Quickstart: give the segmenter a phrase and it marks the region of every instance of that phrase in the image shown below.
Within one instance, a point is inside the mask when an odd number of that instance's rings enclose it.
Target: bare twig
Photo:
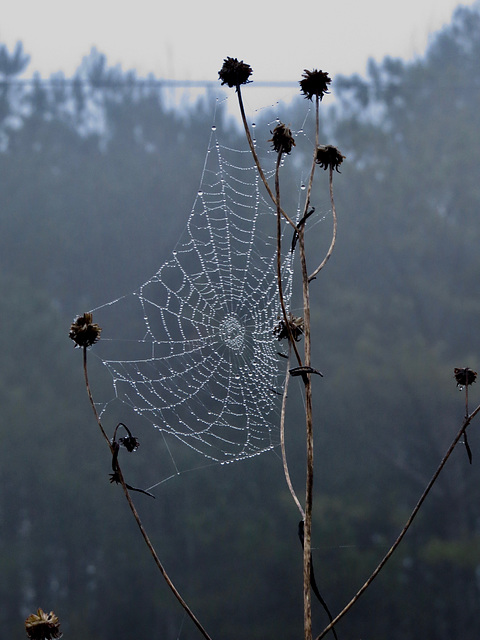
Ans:
[[[323,260],[320,264],[312,273],[308,278],[309,282],[313,280],[320,271],[325,265],[331,256],[335,245],[337,232],[337,218],[333,194],[333,166],[329,166],[329,186],[331,205],[332,209],[333,223],[333,227],[332,238],[330,246]]]
[[[266,178],[256,151],[246,117],[241,91],[241,87],[237,85],[236,89],[242,120],[250,150],[261,179],[274,205],[278,205],[276,199]],[[280,208],[281,214],[298,234],[297,227],[291,218]]]
[[[211,638],[193,613],[172,582],[164,568],[142,523],[124,479],[118,460],[116,460],[115,468],[116,478],[122,487],[129,506],[135,519],[144,540],[153,558],[156,565],[173,594],[197,628],[206,640],[211,640]],[[114,448],[104,429],[94,402],[89,383],[87,364],[87,348],[83,346],[83,365],[85,382],[89,398],[95,417],[97,423],[103,436],[106,440],[113,457],[115,452]]]
[[[480,411],[480,404],[470,415],[466,416],[459,431],[456,435],[428,484],[426,487],[399,535],[387,553],[364,584],[345,607],[321,633],[315,640],[321,640],[339,621],[351,608],[358,600],[367,589],[383,568],[398,547],[407,532],[426,498],[436,481],[442,470],[456,446],[464,434],[468,426],[473,419]]]

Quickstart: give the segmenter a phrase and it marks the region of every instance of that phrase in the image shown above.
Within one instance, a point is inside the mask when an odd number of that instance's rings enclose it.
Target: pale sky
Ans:
[[[152,72],[159,78],[182,80],[216,80],[224,58],[230,55],[248,62],[254,70],[252,80],[299,80],[304,68],[325,70],[333,77],[337,74],[364,73],[369,56],[379,61],[386,55],[408,59],[424,53],[430,35],[449,22],[458,2],[451,0],[306,0],[273,3],[263,0],[244,0],[233,2],[221,0],[12,0],[4,0],[1,12],[0,42],[12,48],[19,39],[31,57],[29,75],[38,70],[44,78],[59,70],[70,76],[93,46],[106,55],[110,65],[120,64],[124,70],[135,68],[141,76]],[[461,3],[472,6],[473,0]]]

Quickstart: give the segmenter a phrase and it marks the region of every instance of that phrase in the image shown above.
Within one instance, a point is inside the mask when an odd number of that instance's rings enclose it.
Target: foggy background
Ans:
[[[67,76],[29,75],[29,49],[13,42],[0,49],[1,384],[0,475],[0,624],[2,637],[21,637],[24,618],[39,607],[59,614],[66,639],[193,638],[198,636],[155,570],[117,486],[109,484],[111,461],[95,424],[83,385],[81,355],[67,336],[74,316],[131,291],[155,273],[180,237],[197,192],[216,106],[216,125],[233,148],[246,144],[230,107],[216,98],[235,95],[218,87],[172,108],[167,91],[142,73],[124,71],[99,50],[78,61],[77,70]],[[347,158],[334,180],[340,232],[334,256],[312,287],[313,361],[325,375],[315,388],[315,487],[313,557],[317,581],[333,613],[339,611],[370,574],[399,532],[459,426],[466,406],[453,377],[453,367],[478,367],[480,306],[479,263],[480,12],[478,3],[458,9],[449,25],[433,36],[427,50],[413,59],[384,58],[355,75],[339,75],[317,59],[311,64],[333,74],[332,99],[322,110],[321,142],[336,144]],[[302,637],[302,551],[297,535],[298,515],[287,489],[278,455],[268,454],[244,462],[183,473],[158,487],[155,500],[139,495],[136,502],[162,561],[190,606],[214,638]],[[468,433],[474,464],[459,446],[397,554],[338,628],[339,638],[414,639],[478,638],[480,548],[478,455],[480,443],[475,422]],[[265,148],[277,116],[297,130],[309,125],[307,100],[300,98],[255,112],[256,137]],[[294,482],[301,494],[304,480],[303,414],[298,391],[292,390],[286,443]],[[121,463],[130,483],[141,487],[163,476],[161,453],[146,443]],[[311,236],[312,245],[328,244],[331,231],[326,174],[318,175],[318,219]],[[285,162],[285,183],[294,185],[299,166],[310,163],[300,150]],[[224,57],[237,53],[225,49],[205,79],[215,81]],[[322,608],[314,605],[314,632],[327,623]],[[172,453],[188,467],[190,453],[180,447]],[[99,371],[96,385],[100,396],[110,394]],[[470,392],[472,409],[478,400],[475,385]],[[283,59],[272,43],[272,57]]]

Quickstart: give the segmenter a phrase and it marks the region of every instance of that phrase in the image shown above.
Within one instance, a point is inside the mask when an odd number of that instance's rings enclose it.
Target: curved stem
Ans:
[[[333,227],[332,240],[329,248],[323,260],[320,264],[312,273],[308,278],[309,282],[313,280],[320,271],[325,265],[329,259],[332,254],[335,245],[337,232],[337,218],[336,211],[333,194],[333,169],[334,168],[330,167],[329,172],[329,185],[331,205],[332,209],[333,223]]]
[[[308,183],[303,215],[304,219],[307,215],[310,204],[310,199],[316,165],[316,156],[317,150],[319,143],[319,98],[317,95],[316,99],[315,128],[315,144],[313,157],[309,180]]]
[[[293,347],[299,366],[302,366],[301,358],[296,345],[291,329],[284,300],[281,267],[281,213],[280,196],[279,173],[280,166],[281,164],[282,152],[278,152],[275,174],[275,202],[277,210],[277,285],[284,323],[288,333],[289,339],[289,344]]]
[[[88,372],[87,365],[87,347],[83,347],[83,364],[84,378],[89,399],[91,405],[95,416],[96,421],[99,427],[101,432],[109,447],[112,454],[113,454],[113,449],[112,444],[105,431],[102,424],[96,407],[93,398],[89,382]]]
[[[290,377],[290,355],[288,355],[287,368],[282,401],[280,424],[280,440],[284,473],[288,488],[295,503],[301,515],[302,520],[305,520],[305,512],[297,496],[292,483],[289,471],[286,454],[285,443],[285,420],[286,402]]]
[[[242,119],[247,139],[253,158],[261,179],[274,205],[278,204],[264,173],[259,160],[253,141],[247,121],[240,86],[236,86],[236,90]],[[297,227],[291,218],[280,208],[281,214],[298,234]]]
[[[137,524],[156,565],[170,589],[182,607],[206,640],[211,640],[211,638],[181,596],[166,572],[158,556],[142,523],[125,482],[118,460],[116,460],[116,471],[118,479],[122,487],[128,503]],[[87,350],[85,346],[83,349],[83,364],[85,383],[92,408],[98,425],[104,438],[105,438],[112,454],[114,453],[114,448],[103,427],[97,410],[94,402],[89,383],[87,364]]]
[[[480,411],[480,404],[472,413],[465,418],[460,429],[451,444],[436,470],[417,503],[401,532],[387,553],[367,580],[351,600],[344,608],[322,632],[315,640],[321,640],[351,608],[370,585],[383,568],[395,551],[404,537],[421,507],[423,503],[457,444],[460,440],[471,421]]]

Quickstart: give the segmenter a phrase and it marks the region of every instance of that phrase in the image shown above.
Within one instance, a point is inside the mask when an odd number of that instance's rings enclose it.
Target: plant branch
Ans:
[[[240,87],[239,84],[236,88],[241,115],[249,147],[259,174],[262,181],[274,205],[278,205],[276,199],[270,187],[260,163],[250,131],[247,121]],[[298,234],[297,227],[291,218],[280,208],[281,214]]]
[[[331,205],[332,209],[333,223],[333,227],[332,240],[329,248],[323,260],[320,264],[312,273],[308,278],[308,281],[311,282],[325,265],[329,259],[332,254],[335,245],[337,232],[337,218],[336,211],[333,194],[333,166],[330,166],[329,171],[329,186]]]
[[[116,478],[121,485],[130,508],[145,542],[153,558],[156,565],[166,582],[168,586],[184,610],[191,619],[197,628],[206,640],[211,640],[209,635],[200,623],[180,594],[166,572],[158,556],[142,523],[124,479],[118,460],[116,458],[115,465]],[[94,402],[89,383],[87,363],[87,348],[83,346],[83,365],[85,382],[90,402],[98,425],[103,436],[106,440],[113,457],[115,450],[104,429]]]
[[[280,195],[279,172],[282,156],[282,151],[279,151],[277,157],[275,176],[275,197],[274,201],[276,205],[277,213],[277,284],[279,295],[280,303],[282,311],[283,319],[288,335],[289,344],[293,347],[299,366],[302,366],[301,358],[297,348],[288,317],[284,299],[281,269],[281,214]]]
[[[399,535],[387,553],[373,572],[364,584],[345,607],[321,633],[315,640],[321,640],[338,622],[352,607],[367,589],[383,568],[395,551],[401,542],[411,525],[422,505],[456,446],[465,433],[466,429],[475,416],[480,412],[480,404],[470,415],[466,416],[459,431],[456,435],[436,470],[417,503]]]

